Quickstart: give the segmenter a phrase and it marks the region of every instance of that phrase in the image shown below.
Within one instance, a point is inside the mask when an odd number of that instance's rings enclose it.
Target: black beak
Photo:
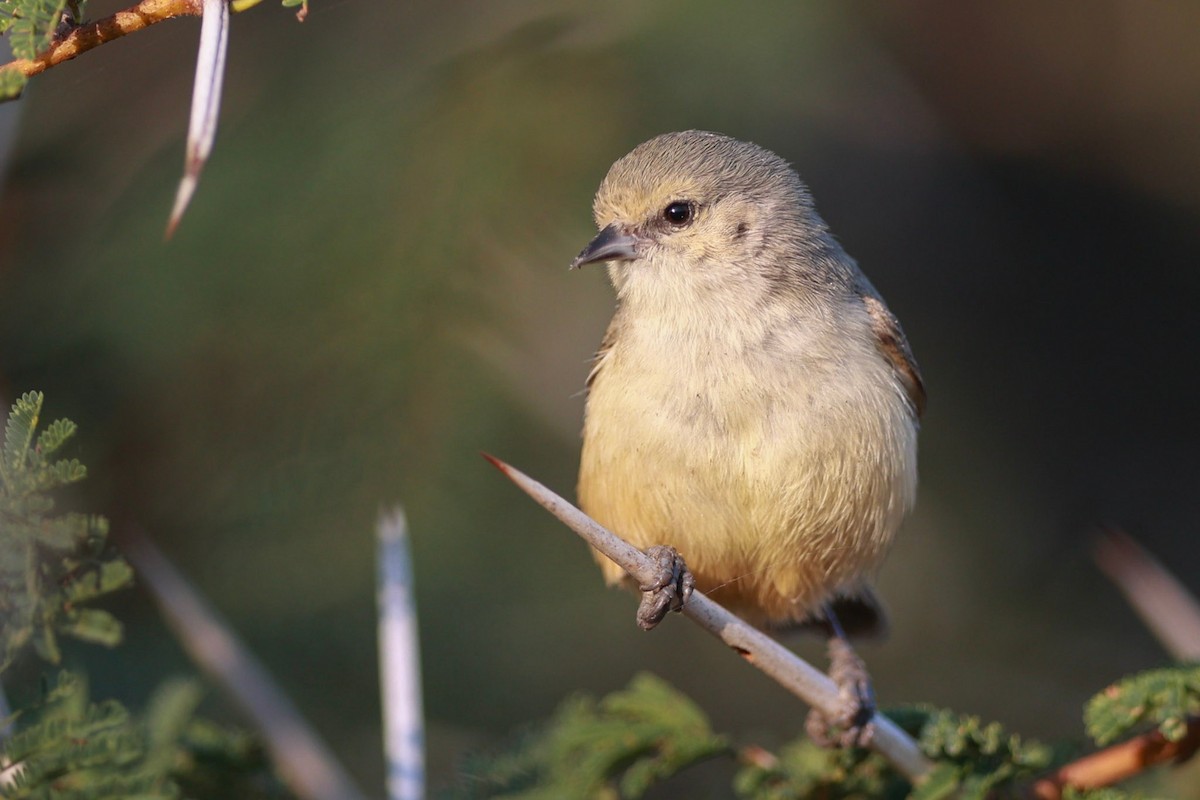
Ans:
[[[585,265],[600,262],[614,260],[628,260],[636,257],[636,250],[637,238],[623,232],[614,225],[610,224],[601,230],[596,236],[579,254],[570,264],[570,269],[576,269]]]

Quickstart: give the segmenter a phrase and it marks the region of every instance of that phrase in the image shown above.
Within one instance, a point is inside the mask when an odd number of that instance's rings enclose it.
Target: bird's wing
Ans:
[[[896,376],[905,390],[916,418],[920,419],[926,404],[926,395],[921,374],[899,322],[882,301],[872,290],[862,294],[862,300],[869,316],[879,349],[892,368]]]
[[[612,319],[593,358],[591,369],[585,381],[585,390],[590,389],[611,352],[616,340],[617,316]]]

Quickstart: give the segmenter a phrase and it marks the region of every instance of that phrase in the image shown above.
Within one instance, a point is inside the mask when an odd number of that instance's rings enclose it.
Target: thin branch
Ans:
[[[393,800],[421,800],[424,796],[424,741],[418,633],[407,525],[403,511],[399,506],[381,516],[377,528],[378,550],[378,584],[380,668],[388,799]]]
[[[167,621],[192,659],[226,689],[253,720],[262,734],[280,776],[296,795],[307,800],[362,800],[363,796],[326,746],[303,718],[266,669],[239,641],[228,626],[144,534],[127,528],[120,536],[121,549],[159,605]]]
[[[138,4],[95,22],[77,26],[65,36],[56,40],[42,53],[33,59],[17,59],[0,66],[0,70],[15,70],[27,76],[33,76],[61,63],[69,60],[97,46],[165,20],[183,16],[199,16],[202,12],[202,0],[144,0]]]
[[[684,606],[682,613],[721,640],[750,663],[768,675],[805,702],[828,716],[836,715],[842,708],[837,688],[832,680],[766,634],[754,628],[698,591]],[[506,463],[485,454],[486,458],[519,487],[592,546],[616,562],[641,584],[653,583],[656,571],[654,562],[637,548],[605,529],[581,511],[541,484]],[[869,746],[887,759],[911,781],[916,783],[933,767],[913,739],[886,717],[880,714],[875,717],[875,734]]]
[[[1124,531],[1112,529],[1104,532],[1095,544],[1094,557],[1099,567],[1115,584],[1149,628],[1173,657],[1182,661],[1200,660],[1200,603],[1165,567]]]
[[[1113,785],[1143,772],[1153,766],[1170,761],[1184,761],[1200,749],[1200,721],[1194,718],[1189,721],[1187,732],[1181,740],[1174,742],[1167,740],[1160,731],[1155,730],[1081,758],[1056,770],[1053,774],[1037,781],[1028,792],[1028,796],[1037,800],[1060,800],[1064,789],[1069,786],[1077,790],[1098,789]]]

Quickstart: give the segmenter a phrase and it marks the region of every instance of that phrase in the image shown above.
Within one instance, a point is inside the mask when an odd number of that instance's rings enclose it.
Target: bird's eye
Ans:
[[[685,201],[673,201],[664,209],[662,217],[671,224],[677,226],[683,226],[688,224],[693,220],[695,209],[692,203]]]

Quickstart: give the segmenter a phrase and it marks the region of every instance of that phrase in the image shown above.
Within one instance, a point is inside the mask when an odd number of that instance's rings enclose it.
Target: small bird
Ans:
[[[640,145],[613,165],[595,195],[594,214],[599,233],[572,262],[572,268],[606,261],[618,303],[589,375],[577,496],[585,513],[661,561],[662,579],[644,591],[638,622],[647,630],[683,603],[693,587],[763,627],[815,626],[830,634],[831,673],[842,688],[848,711],[832,724],[851,729],[847,743],[862,743],[873,709],[868,677],[843,636],[839,612],[854,631],[879,630],[884,620],[869,583],[916,496],[918,422],[926,400],[922,379],[901,327],[876,290],[827,229],[797,173],[779,156],[759,146],[707,131],[663,134]],[[620,566],[596,554],[609,584],[631,582]],[[822,730],[810,716],[810,733]]]

